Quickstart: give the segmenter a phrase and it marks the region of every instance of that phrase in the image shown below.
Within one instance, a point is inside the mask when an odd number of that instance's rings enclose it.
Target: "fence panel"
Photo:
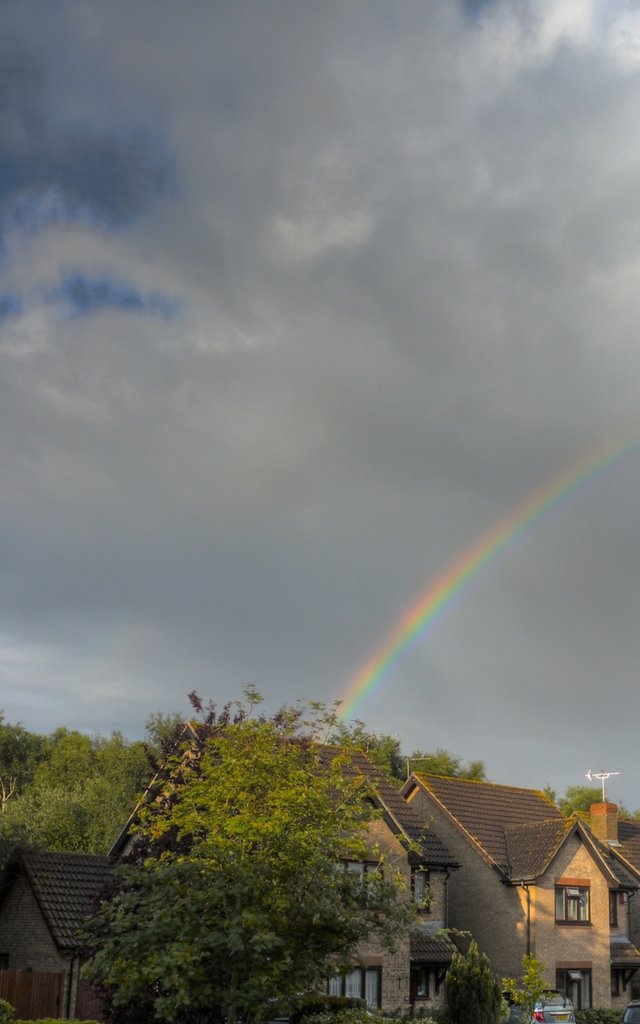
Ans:
[[[27,1020],[60,1016],[62,985],[64,976],[63,972],[37,972],[8,969],[0,971],[0,998],[5,999],[14,1007],[16,1018]]]

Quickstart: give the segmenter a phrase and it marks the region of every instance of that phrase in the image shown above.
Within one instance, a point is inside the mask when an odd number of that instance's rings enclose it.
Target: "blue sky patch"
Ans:
[[[107,277],[97,278],[90,278],[81,273],[75,273],[67,276],[56,289],[49,294],[50,301],[65,301],[71,309],[71,316],[88,316],[104,309],[111,309],[121,312],[141,314],[156,316],[166,320],[173,319],[179,312],[180,304],[178,300],[158,292],[144,294],[131,285],[113,280]]]
[[[9,293],[0,293],[0,324],[22,312],[23,306],[21,298],[17,295]]]

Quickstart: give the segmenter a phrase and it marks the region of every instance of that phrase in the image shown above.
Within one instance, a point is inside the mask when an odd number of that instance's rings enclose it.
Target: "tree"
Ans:
[[[394,779],[403,781],[406,777],[406,760],[401,751],[399,737],[390,734],[376,733],[367,729],[364,722],[360,720],[355,720],[347,724],[341,722],[336,724],[333,728],[330,735],[331,742],[346,749],[358,749],[364,751],[372,762],[389,776]]]
[[[33,737],[42,741],[39,759],[28,775],[23,773],[24,783],[6,805],[4,814],[0,815],[0,853],[6,856],[11,848],[20,845],[35,845],[46,849],[91,853],[107,853],[151,776],[152,770],[143,743],[126,741],[117,731],[107,738],[99,736],[90,737],[61,727],[48,737]]]
[[[37,766],[46,756],[47,748],[46,738],[29,732],[19,723],[12,725],[4,721],[4,713],[0,710],[0,813],[6,812],[10,799],[18,797],[32,778]]]
[[[490,962],[486,954],[480,954],[476,941],[471,941],[467,954],[455,953],[446,978],[446,1003],[448,1020],[453,1024],[497,1024],[503,1015],[504,1003],[499,982],[492,970]]]
[[[461,758],[442,748],[438,748],[435,752],[429,753],[417,750],[412,753],[409,759],[410,766],[420,773],[431,774],[481,781],[486,781],[486,771],[483,761],[472,761],[465,765]]]
[[[522,961],[523,969],[521,982],[511,978],[502,978],[503,990],[508,996],[512,1004],[519,1006],[522,1010],[521,1019],[526,1022],[532,1020],[536,1002],[550,986],[544,975],[544,965],[531,954],[524,954]]]
[[[409,902],[398,878],[386,870],[360,875],[340,868],[340,861],[362,861],[376,854],[367,847],[366,832],[371,813],[364,782],[350,766],[348,754],[329,754],[302,730],[302,709],[283,709],[269,720],[250,714],[260,697],[251,692],[248,705],[226,706],[218,716],[210,704],[198,746],[187,747],[169,763],[165,781],[142,813],[131,863],[121,866],[117,892],[104,905],[87,932],[88,978],[101,987],[111,1022],[170,1021],[176,1024],[259,1018],[271,999],[312,989],[331,973],[351,966],[358,942],[377,932],[388,946],[410,918]]]

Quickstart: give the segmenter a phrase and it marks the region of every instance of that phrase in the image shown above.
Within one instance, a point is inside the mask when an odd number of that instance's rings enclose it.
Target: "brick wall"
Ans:
[[[449,882],[448,919],[450,927],[466,932],[476,941],[481,952],[486,953],[496,974],[500,977],[509,976],[517,977],[521,972],[522,957],[526,951],[526,894],[523,889],[503,885],[495,869],[482,858],[460,831],[422,789],[415,789],[410,803],[434,829],[460,865],[460,869],[452,872]]]
[[[11,968],[40,970],[45,972],[66,970],[67,962],[57,950],[28,881],[24,875],[20,873],[16,878],[0,908],[0,952],[9,954],[9,964]]]
[[[611,1007],[610,935],[609,914],[609,889],[606,879],[596,865],[590,852],[576,835],[569,838],[545,874],[539,881],[536,894],[536,956],[547,965],[552,983],[555,984],[555,969],[575,966],[592,971],[592,1003],[594,1007]],[[590,923],[583,925],[560,924],[555,922],[555,884],[565,879],[588,880],[590,891]],[[620,927],[624,928],[626,923],[622,914]]]
[[[406,1013],[410,1006],[410,939],[408,933],[399,940],[396,950],[391,953],[385,951],[379,938],[360,945],[357,962],[364,967],[381,967],[381,996],[383,1013],[392,1013],[399,1011]],[[372,822],[369,829],[370,856],[374,859],[384,855],[385,870],[400,872],[407,887],[407,899],[410,899],[411,870],[405,848],[394,836],[385,822],[379,819]],[[430,871],[431,903],[428,912],[420,913],[420,924],[426,926],[430,932],[436,932],[444,925],[445,901],[445,872]],[[443,992],[435,992],[435,979],[431,978],[429,999],[421,1001],[421,1007],[426,1009],[441,1005]]]

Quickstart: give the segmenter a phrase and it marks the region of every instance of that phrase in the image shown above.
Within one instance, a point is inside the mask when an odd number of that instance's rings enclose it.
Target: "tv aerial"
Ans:
[[[611,777],[620,775],[620,771],[615,771],[605,772],[607,771],[593,772],[589,770],[585,773],[585,777],[591,782],[595,780],[601,781],[602,787],[602,803],[606,802],[605,787],[605,781]]]

